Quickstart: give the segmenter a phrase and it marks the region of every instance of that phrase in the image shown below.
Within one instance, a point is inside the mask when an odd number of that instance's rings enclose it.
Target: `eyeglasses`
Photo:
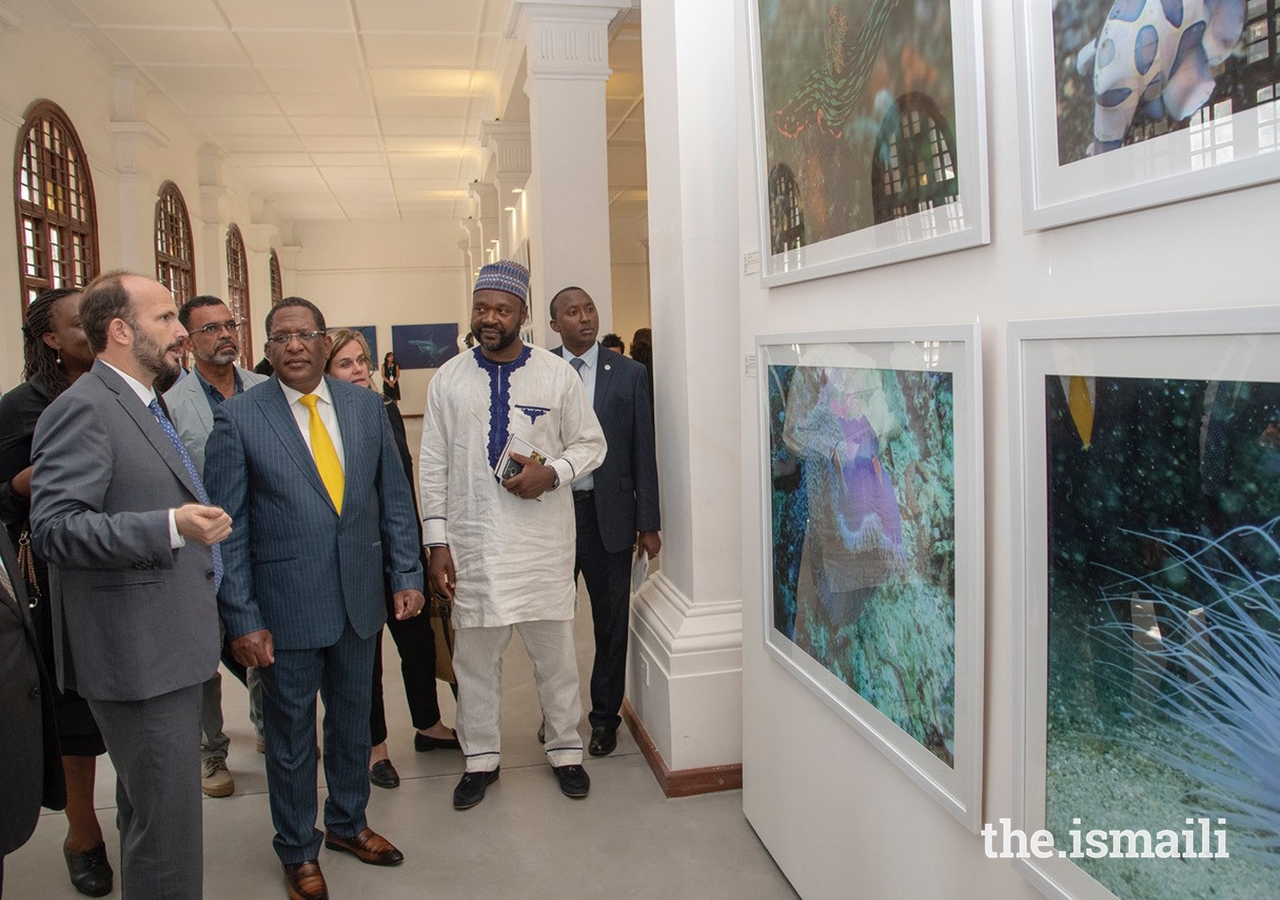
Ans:
[[[272,335],[267,338],[267,342],[282,346],[286,345],[296,338],[304,343],[314,341],[324,336],[326,332],[322,330],[294,332]]]
[[[205,335],[211,337],[224,330],[232,334],[236,333],[240,325],[239,321],[233,320],[229,320],[219,323],[211,323],[194,331]]]

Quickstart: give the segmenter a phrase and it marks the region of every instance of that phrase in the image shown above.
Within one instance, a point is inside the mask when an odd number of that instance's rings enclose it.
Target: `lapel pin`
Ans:
[[[610,364],[606,364],[603,368],[607,371],[611,370],[611,366]]]

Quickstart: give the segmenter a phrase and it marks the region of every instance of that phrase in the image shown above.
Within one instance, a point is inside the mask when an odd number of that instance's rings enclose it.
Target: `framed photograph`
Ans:
[[[1015,48],[1018,54],[1025,229],[1043,229],[1280,179],[1276,116],[1280,70],[1275,0],[1231,0],[1189,3],[1154,0],[1054,0],[1015,0]]]
[[[402,369],[415,369],[438,368],[458,353],[459,328],[456,322],[439,324],[392,325],[392,347],[396,360]]]
[[[748,0],[753,68],[753,101],[760,222],[760,269],[764,286],[775,286],[989,243],[985,108],[979,3],[974,0]]]
[[[762,466],[764,635],[767,652],[971,830],[977,832],[981,816],[983,629],[983,492],[980,339],[977,325],[962,325],[758,337]]]
[[[1015,621],[1015,828],[1026,835],[1047,832],[1043,853],[1028,852],[1013,862],[1047,897],[1137,900],[1275,896],[1280,875],[1280,434],[1280,307],[1015,322],[1009,332],[1012,449]]]

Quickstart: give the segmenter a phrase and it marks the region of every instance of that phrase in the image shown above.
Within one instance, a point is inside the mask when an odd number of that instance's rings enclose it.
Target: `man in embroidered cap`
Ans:
[[[456,643],[453,663],[458,682],[457,731],[466,760],[466,772],[454,792],[454,808],[467,809],[482,801],[487,786],[498,779],[500,762],[499,706],[501,690],[501,658],[514,629],[519,631],[533,664],[545,725],[545,750],[563,793],[571,797],[586,797],[590,782],[581,762],[584,748],[577,727],[582,713],[572,631],[576,593],[574,579],[575,522],[570,483],[599,466],[605,455],[605,439],[578,374],[560,357],[522,342],[518,335],[528,316],[528,270],[513,261],[501,261],[482,267],[473,292],[472,331],[478,346],[444,364],[431,382],[425,411],[419,470],[425,543],[430,549],[429,588],[453,600]]]

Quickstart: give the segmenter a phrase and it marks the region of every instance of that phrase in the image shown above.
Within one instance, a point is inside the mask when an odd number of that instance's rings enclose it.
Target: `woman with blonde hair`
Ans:
[[[442,723],[437,695],[435,638],[429,615],[401,620],[395,619],[391,588],[388,583],[385,596],[388,610],[387,624],[399,653],[407,700],[416,732],[414,738],[415,751],[424,752],[441,748],[456,749],[460,746],[453,730]],[[399,786],[399,776],[388,755],[386,719],[382,688],[381,633],[379,633],[375,655],[370,723],[371,737],[370,780],[373,785],[389,789]],[[370,377],[371,355],[364,335],[352,329],[336,329],[328,333],[333,341],[325,373],[340,380],[374,389]],[[408,448],[404,421],[395,403],[384,397],[384,405],[411,490],[414,483],[412,457]]]

